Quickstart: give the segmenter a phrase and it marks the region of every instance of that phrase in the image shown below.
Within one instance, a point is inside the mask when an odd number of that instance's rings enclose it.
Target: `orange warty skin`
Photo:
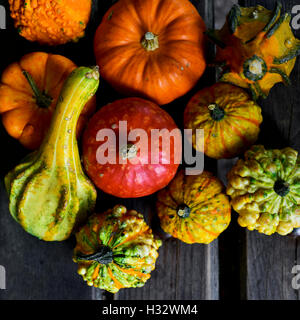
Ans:
[[[160,105],[166,104],[185,94],[194,87],[203,73],[206,66],[204,54],[204,38],[205,24],[194,6],[187,0],[120,0],[108,10],[96,32],[94,42],[94,48],[96,60],[100,68],[101,76],[117,90],[129,96],[138,96],[151,100]]]
[[[9,1],[11,16],[14,20],[14,24],[20,35],[30,41],[36,41],[41,44],[54,45],[58,45],[66,43],[72,40],[76,41],[79,38],[84,36],[84,31],[89,20],[91,9],[91,0],[9,0]]]
[[[50,54],[42,52],[34,52],[24,56],[17,62],[10,64],[2,73],[0,85],[0,112],[3,124],[9,135],[18,140],[22,145],[28,149],[34,150],[38,148],[47,132],[51,121],[52,115],[59,97],[60,92],[66,79],[76,66],[71,60],[63,56]],[[51,104],[46,108],[40,107],[28,82],[22,72],[24,69],[31,75],[39,90],[52,98]],[[96,99],[94,95],[85,106],[79,118],[77,125],[77,136],[78,138],[88,118],[96,110]]]

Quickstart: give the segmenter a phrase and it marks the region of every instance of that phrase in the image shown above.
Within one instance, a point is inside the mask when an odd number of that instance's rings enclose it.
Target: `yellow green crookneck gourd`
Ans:
[[[300,228],[300,159],[297,151],[290,148],[286,148],[282,150],[267,150],[262,146],[253,146],[250,150],[245,153],[245,160],[240,159],[228,174],[228,181],[227,194],[232,198],[231,203],[235,211],[239,213],[238,223],[243,227],[247,227],[250,230],[256,230],[267,235],[270,235],[276,232],[282,235],[287,235],[295,228]]]
[[[96,191],[94,187],[84,174],[81,165],[76,137],[76,125],[81,112],[85,104],[95,93],[99,84],[99,73],[97,67],[93,68],[80,67],[74,70],[67,79],[64,85],[48,132],[39,150],[30,154],[14,169],[5,176],[5,182],[9,197],[9,208],[12,216],[26,231],[42,240],[51,241],[61,241],[69,237],[75,226],[83,220],[88,212],[93,210],[96,200]]]
[[[85,226],[82,227],[76,235],[77,244],[74,250],[74,262],[78,263],[78,274],[80,274],[89,286],[94,286],[116,294],[121,288],[142,287],[150,277],[150,273],[155,267],[155,263],[158,256],[158,249],[161,245],[161,241],[154,239],[152,232],[144,220],[142,215],[134,210],[127,211],[126,207],[119,205],[101,214],[95,214],[90,217]]]
[[[282,4],[278,1],[275,9],[271,11],[259,5],[255,7],[241,7],[235,4],[227,16],[227,20],[222,30],[211,30],[206,33],[217,45],[216,61],[222,69],[223,73],[220,80],[224,82],[228,82],[241,87],[250,89],[255,100],[260,96],[266,98],[271,88],[278,82],[290,83],[289,77],[294,67],[296,61],[296,57],[300,54],[300,40],[295,38],[290,26],[291,17],[290,13],[282,14]]]

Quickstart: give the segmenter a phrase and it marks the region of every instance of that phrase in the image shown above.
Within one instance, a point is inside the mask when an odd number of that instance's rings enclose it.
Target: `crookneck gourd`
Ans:
[[[217,45],[216,61],[224,71],[220,81],[229,82],[242,87],[250,89],[255,100],[260,96],[265,97],[269,94],[270,89],[278,82],[290,83],[289,76],[293,69],[295,64],[296,58],[300,53],[300,40],[295,38],[290,26],[291,14],[281,14],[282,4],[278,2],[273,12],[259,5],[255,7],[244,8],[237,5],[234,5],[227,17],[227,21],[222,29],[218,31],[208,31],[208,35]]]
[[[186,129],[192,129],[193,133],[190,138],[194,148],[202,153],[202,136],[197,134],[197,130],[201,129],[204,130],[204,153],[208,156],[215,159],[232,158],[246,151],[252,145],[256,142],[260,131],[260,125],[262,121],[261,109],[251,98],[245,90],[227,83],[217,83],[212,86],[201,90],[190,100],[185,110],[184,117],[184,124]]]
[[[267,235],[270,235],[276,232],[282,235],[287,235],[295,228],[300,227],[300,160],[297,151],[290,148],[286,148],[282,150],[266,150],[263,146],[259,145],[253,147],[245,153],[245,160],[240,159],[228,174],[228,182],[227,193],[232,199],[231,203],[235,211],[239,213],[238,223],[243,227],[247,227],[250,230],[256,230]]]
[[[200,175],[192,176],[185,175],[182,169],[169,186],[158,193],[157,206],[157,210],[162,229],[166,232],[186,243],[201,243],[208,244],[217,238],[228,226],[231,220],[231,209],[228,197],[224,193],[224,186],[212,173],[205,171]]]
[[[48,241],[60,241],[68,238],[75,226],[85,218],[87,213],[93,209],[96,199],[96,191],[94,187],[84,174],[81,165],[76,137],[76,125],[82,109],[86,103],[95,93],[99,84],[99,73],[97,68],[80,67],[75,69],[66,80],[60,95],[51,123],[49,130],[40,148],[26,157],[22,162],[5,177],[5,182],[9,197],[9,208],[13,217],[29,233],[41,239]]]
[[[142,287],[149,278],[151,271],[155,269],[155,263],[158,256],[158,249],[161,245],[161,241],[154,238],[151,230],[145,222],[142,215],[134,210],[127,211],[126,207],[118,205],[113,208],[101,214],[95,214],[90,217],[86,225],[82,227],[76,235],[77,244],[74,250],[74,262],[78,263],[78,272],[87,283],[87,285],[101,288],[110,292],[114,293],[118,292],[121,288]]]

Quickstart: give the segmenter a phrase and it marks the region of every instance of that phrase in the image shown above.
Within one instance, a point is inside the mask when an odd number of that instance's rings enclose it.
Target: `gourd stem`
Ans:
[[[112,262],[113,260],[113,253],[111,249],[107,246],[101,246],[97,252],[93,254],[89,255],[82,255],[78,254],[75,258],[79,261],[95,261],[101,264],[105,264],[106,265]]]
[[[138,151],[137,147],[133,144],[128,144],[124,146],[120,149],[120,156],[121,156],[123,160],[130,159],[132,159],[136,157],[137,155],[137,151]]]
[[[210,109],[210,114],[213,120],[218,121],[222,120],[224,118],[225,114],[225,113],[224,109],[219,106],[218,104],[214,103],[208,106],[209,111]]]
[[[147,51],[154,51],[159,48],[159,45],[158,36],[154,34],[151,32],[146,32],[144,36],[141,41],[141,44],[143,48]]]
[[[284,197],[290,192],[290,188],[288,183],[283,180],[277,180],[274,185],[274,190],[279,196]]]
[[[188,218],[190,215],[191,210],[187,205],[183,204],[177,207],[177,215],[181,218]]]
[[[30,74],[30,73],[25,70],[22,70],[23,75],[24,75],[28,82],[34,94],[34,96],[39,107],[42,108],[49,108],[53,100],[50,96],[46,94],[41,92],[37,86],[36,83]]]

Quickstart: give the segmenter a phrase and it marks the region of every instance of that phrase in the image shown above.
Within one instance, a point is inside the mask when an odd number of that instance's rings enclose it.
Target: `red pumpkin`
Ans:
[[[178,168],[181,157],[181,137],[167,140],[169,133],[174,129],[178,129],[173,132],[181,133],[176,125],[170,115],[153,102],[138,98],[128,98],[116,101],[101,108],[91,119],[87,127],[83,137],[83,160],[86,171],[97,187],[105,192],[121,198],[135,198],[150,195],[163,188],[172,180]],[[124,135],[119,135],[123,130],[121,121],[127,121],[127,130],[123,132],[128,135],[128,142],[118,144]],[[161,132],[161,140],[151,139],[151,129],[168,129]],[[102,129],[112,129],[108,131],[115,134],[116,140],[109,138],[100,137],[100,133]],[[146,135],[143,140],[141,135],[137,135],[141,138],[131,138],[130,135],[134,129],[143,129]],[[104,158],[110,156],[115,157],[115,164],[110,163],[106,163]],[[157,141],[156,148],[151,147],[151,142]],[[153,163],[153,154],[157,154],[156,162]],[[148,149],[144,149],[147,144]],[[159,153],[154,151],[159,149]],[[173,149],[176,144],[176,150]],[[102,155],[101,159],[98,158]]]

